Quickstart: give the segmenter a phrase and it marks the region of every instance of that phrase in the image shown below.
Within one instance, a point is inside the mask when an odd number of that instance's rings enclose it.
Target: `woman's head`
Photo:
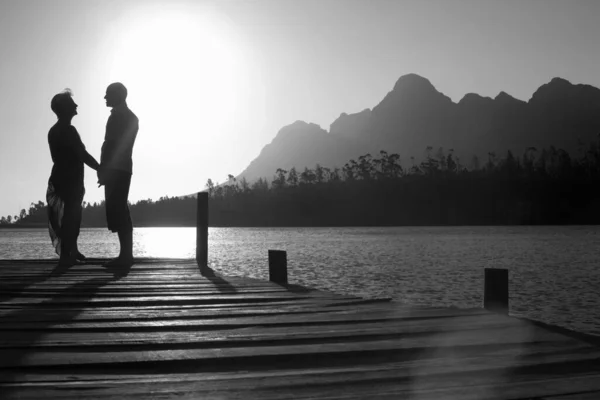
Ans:
[[[56,114],[59,119],[67,118],[71,118],[77,114],[77,105],[72,98],[73,94],[71,90],[67,88],[53,97],[51,101],[51,107],[52,111]]]

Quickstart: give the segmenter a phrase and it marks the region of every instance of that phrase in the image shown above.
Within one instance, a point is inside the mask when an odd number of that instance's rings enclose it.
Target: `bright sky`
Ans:
[[[130,0],[0,0],[0,188],[0,215],[14,215],[34,201],[43,200],[52,164],[46,136],[56,119],[49,106],[52,96],[66,87],[73,89],[80,113],[72,120],[89,152],[99,160],[109,110],[102,101],[107,84],[121,80],[129,88],[128,104],[140,119],[140,129],[134,151],[134,173],[129,200],[188,194],[203,189],[208,178],[223,183],[228,173],[238,175],[283,126],[299,120],[320,124],[325,130],[343,112],[357,112],[377,105],[402,74],[417,73],[429,79],[436,88],[456,101],[469,91],[492,97],[502,90],[527,101],[535,89],[555,76],[600,87],[600,1],[551,0],[488,1],[484,0],[336,0],[224,0],[216,1],[184,0],[154,1]],[[103,199],[92,170],[86,169],[86,201],[93,202]]]

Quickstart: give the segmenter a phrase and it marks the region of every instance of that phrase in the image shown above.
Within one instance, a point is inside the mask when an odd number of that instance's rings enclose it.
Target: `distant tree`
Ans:
[[[300,175],[300,184],[311,184],[315,182],[316,177],[314,171],[310,169],[306,166],[304,170]]]
[[[485,169],[489,172],[493,171],[495,169],[496,165],[496,156],[495,152],[488,152],[488,161],[486,164]]]
[[[508,177],[515,177],[518,171],[518,162],[515,158],[513,154],[509,149],[506,156],[502,164],[502,169],[504,172]]]
[[[318,183],[324,183],[328,181],[330,173],[331,172],[329,168],[321,166],[320,164],[316,164],[314,172],[315,174],[315,182]]]
[[[323,183],[325,180],[325,171],[323,167],[319,164],[317,163],[314,170],[315,180],[316,183]]]
[[[542,150],[535,164],[535,169],[538,173],[543,175],[548,173],[549,155],[548,151],[546,149],[542,149]]]
[[[329,172],[328,181],[333,182],[339,182],[342,178],[341,172],[339,168],[337,167],[334,168],[334,169]]]
[[[270,189],[269,188],[267,180],[261,177],[256,181],[254,182],[252,186],[252,190],[258,192],[266,192]]]
[[[439,160],[431,156],[431,152],[434,148],[431,146],[427,146],[425,150],[426,158],[422,163],[421,161],[420,170],[422,171],[427,175],[432,175],[439,171]]]
[[[297,186],[298,182],[298,175],[295,167],[292,167],[289,172],[288,175],[287,180],[287,184],[290,186]]]
[[[459,172],[466,171],[466,168],[461,164],[460,157],[456,156],[453,155],[453,160],[455,161],[456,165],[456,171]]]
[[[573,163],[569,154],[562,149],[558,151],[558,170],[560,176],[565,177],[572,176],[573,167]]]
[[[524,154],[523,155],[523,167],[525,171],[528,175],[532,175],[534,171],[534,168],[535,154],[538,150],[534,147],[527,147]]]
[[[211,198],[214,194],[214,192],[215,186],[213,182],[210,178],[207,180],[206,187],[208,189],[208,193]]]
[[[223,188],[224,194],[225,197],[229,197],[234,196],[239,192],[239,187],[238,187],[236,178],[231,174],[228,174],[227,183]]]
[[[453,154],[454,150],[450,149],[446,158],[446,162],[445,162],[447,170],[451,173],[454,173],[458,171],[458,165],[456,161],[454,159]]]
[[[443,147],[439,147],[437,152],[436,154],[436,158],[438,162],[438,164],[441,170],[446,170],[447,168],[447,161],[446,157],[444,153]]]
[[[425,159],[427,159],[431,158],[431,153],[433,149],[433,147],[431,146],[426,146],[424,153]]]
[[[363,180],[368,180],[373,177],[373,173],[375,169],[372,162],[372,157],[370,154],[366,154],[359,157],[357,167],[358,168],[357,173],[358,177]]]
[[[286,175],[288,171],[285,170],[281,168],[276,169],[276,173],[272,182],[272,187],[276,189],[280,189],[286,186]]]
[[[474,155],[471,160],[470,169],[472,171],[478,171],[480,168],[480,162],[478,157],[476,156],[478,155]]]
[[[248,182],[246,178],[244,177],[243,176],[239,182],[242,192],[246,193],[251,190]]]
[[[344,180],[351,181],[355,180],[356,179],[354,166],[356,165],[356,161],[352,160],[349,161],[349,162],[344,165],[343,170],[342,168]]]
[[[379,159],[380,171],[383,177],[388,178],[397,178],[403,175],[403,169],[400,163],[400,155],[395,153],[393,154],[389,154],[382,150],[380,153],[381,158]]]
[[[411,156],[411,167],[409,171],[409,173],[413,175],[417,175],[421,173],[422,172],[419,167],[420,166],[416,165],[415,158],[414,156]]]

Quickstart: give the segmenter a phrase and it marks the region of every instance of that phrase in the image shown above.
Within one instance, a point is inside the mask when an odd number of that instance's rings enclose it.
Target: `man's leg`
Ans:
[[[133,247],[132,230],[120,230],[118,234],[120,245],[120,251],[119,258],[127,261],[133,263]]]
[[[127,202],[131,178],[131,174],[114,170],[113,178],[110,183],[105,186],[107,220],[109,230],[118,233],[120,246],[120,250],[118,258],[110,262],[108,266],[131,266],[133,263],[133,245],[132,237],[133,227]]]

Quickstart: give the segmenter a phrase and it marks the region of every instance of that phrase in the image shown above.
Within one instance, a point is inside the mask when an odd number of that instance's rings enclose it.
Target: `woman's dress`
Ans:
[[[49,130],[48,139],[52,159],[54,164],[48,183],[46,198],[48,206],[48,221],[50,238],[57,254],[61,254],[65,246],[70,250],[78,238],[81,221],[81,207],[85,191],[84,184],[84,166],[78,155],[85,148],[77,131],[74,126],[59,121]]]

